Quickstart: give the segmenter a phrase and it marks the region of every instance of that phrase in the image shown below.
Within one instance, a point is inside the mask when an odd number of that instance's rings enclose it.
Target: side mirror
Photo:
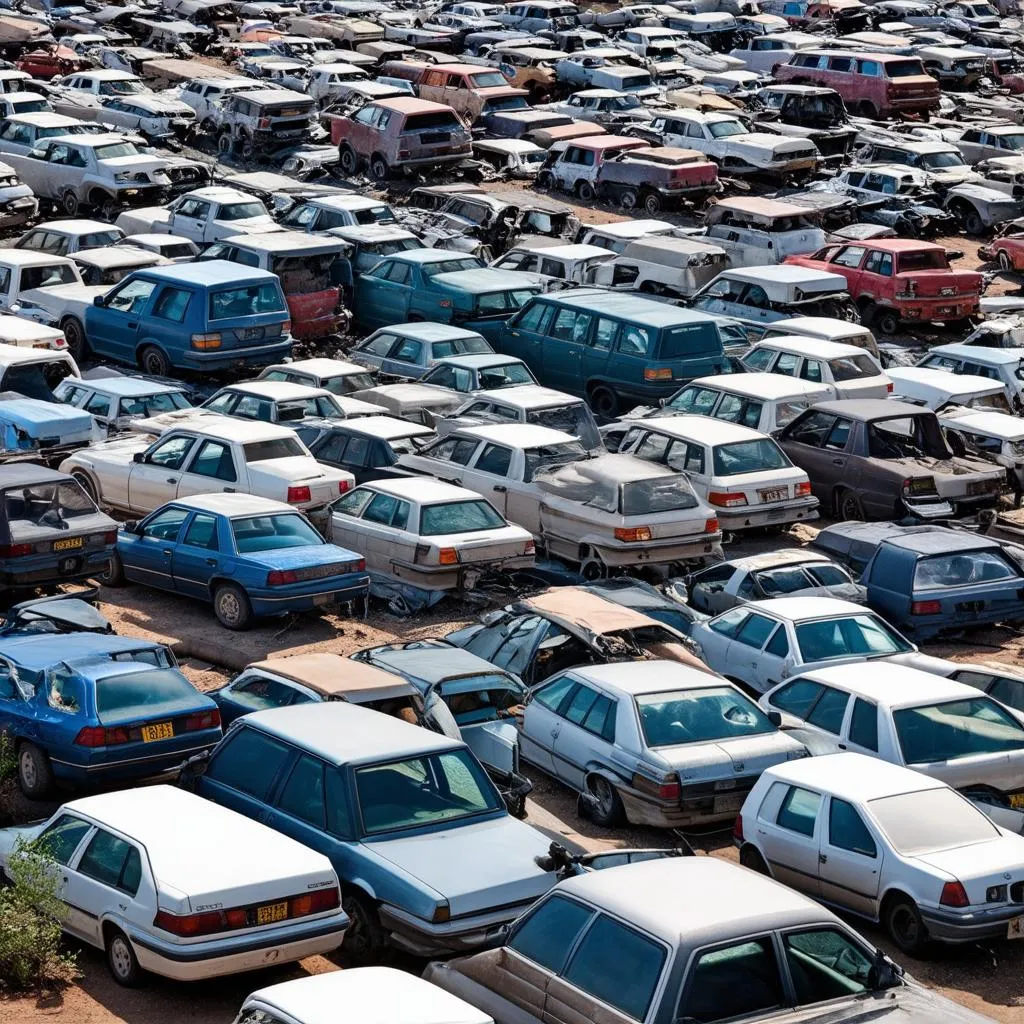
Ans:
[[[133,455],[133,463],[138,464],[144,464],[146,460],[145,457],[145,452],[138,452]]]
[[[767,712],[766,716],[773,726],[780,728],[782,724],[782,717],[780,712],[772,710]]]
[[[98,295],[94,297],[93,304],[96,307],[102,308],[106,306],[105,300],[105,296]]]
[[[124,532],[134,534],[139,534],[139,525],[138,521],[130,520],[124,522],[121,527]]]
[[[658,406],[663,409],[667,404],[668,398],[663,397],[658,400]]]

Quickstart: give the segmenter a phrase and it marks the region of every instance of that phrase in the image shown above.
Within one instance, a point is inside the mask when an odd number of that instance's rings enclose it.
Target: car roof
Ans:
[[[218,492],[177,498],[168,503],[181,507],[205,511],[234,518],[242,516],[297,513],[295,507],[282,502],[247,493],[232,493]]]
[[[787,565],[800,564],[809,562],[820,563],[828,563],[832,560],[825,554],[806,548],[787,548],[779,550],[762,552],[729,560],[725,563],[740,571],[760,571]]]
[[[224,260],[211,260],[202,262],[175,264],[161,267],[148,268],[140,273],[150,278],[155,277],[163,281],[209,286],[232,284],[243,284],[249,281],[279,281],[277,275],[267,271]]]
[[[826,317],[799,316],[787,318],[774,324],[767,325],[769,329],[777,328],[786,331],[794,331],[798,334],[804,332],[815,335],[862,335],[869,332],[863,324],[857,324]]]
[[[827,360],[840,357],[865,354],[866,350],[859,346],[802,335],[779,335],[761,339],[754,347],[775,349],[803,355],[814,356]]]
[[[159,262],[164,258],[158,254],[148,250],[122,245],[111,245],[82,250],[73,254],[71,258],[78,264],[84,263],[102,269],[113,267],[135,266],[139,268],[163,265]]]
[[[722,374],[693,379],[688,386],[712,387],[727,392],[741,394],[771,400],[804,396],[829,390],[827,385],[808,381],[782,374],[763,372],[752,372],[748,373]]]
[[[254,420],[248,420],[214,414],[190,422],[188,419],[163,421],[169,423],[167,433],[181,431],[212,436],[242,444],[267,440],[296,437],[295,432],[286,426]],[[160,416],[151,418],[160,422]],[[175,414],[161,414],[173,416]]]
[[[276,402],[300,400],[318,397],[331,394],[324,389],[301,383],[289,381],[263,380],[252,380],[226,385],[223,390],[237,392],[252,395]]]
[[[568,292],[546,293],[539,300],[558,305],[592,311],[599,315],[603,313],[619,316],[653,328],[670,327],[697,324],[713,325],[714,321],[705,314],[625,293],[585,288],[578,288]],[[596,226],[595,230],[600,232],[620,227],[616,224]]]
[[[382,414],[375,414],[353,418],[339,425],[346,433],[356,433],[385,440],[414,436],[431,435],[435,432],[425,425]]]
[[[70,475],[47,467],[27,462],[0,465],[0,489],[40,483],[63,482],[71,479]]]
[[[95,661],[108,654],[147,650],[162,646],[155,641],[105,634],[76,633],[63,636],[59,644],[55,643],[52,635],[29,635],[0,638],[0,653],[21,666],[31,669],[40,669],[66,661],[70,662]]]
[[[954,554],[962,552],[972,552],[984,550],[1002,550],[1002,545],[995,539],[971,533],[961,532],[929,531],[930,532],[911,533],[889,539],[883,543],[923,555]]]
[[[526,410],[556,406],[580,405],[583,401],[580,397],[536,384],[525,384],[513,388],[503,389],[478,396],[479,399],[483,399],[507,406]]]
[[[624,694],[633,695],[705,688],[729,685],[726,680],[675,661],[658,659],[638,662],[618,662],[600,665],[579,665],[568,671],[581,680],[595,683]]]
[[[404,115],[444,112],[453,112],[451,107],[443,104],[411,97],[403,96],[372,101],[367,105],[381,107]],[[477,70],[483,69],[481,65]]]
[[[836,923],[835,915],[807,897],[768,878],[716,857],[669,857],[612,867],[573,877],[557,884],[555,891],[580,898],[669,943],[674,948],[680,944],[691,947],[792,925]]]
[[[27,249],[19,249],[11,247],[0,247],[0,261],[11,266],[51,265],[55,264],[75,266],[69,258]]]
[[[87,218],[79,218],[77,219],[64,219],[40,222],[33,227],[32,231],[41,230],[69,234],[108,231],[113,230],[123,234],[119,228],[109,223]]]
[[[79,380],[72,378],[66,378],[72,385],[88,388],[111,396],[134,397],[171,393],[185,393],[182,387],[143,378],[124,376],[114,376],[107,378],[94,378]]]
[[[385,327],[374,333],[395,333],[418,340],[430,342],[441,341],[447,341],[460,338],[481,337],[477,332],[449,324],[422,321],[402,323]],[[450,252],[449,255],[464,255]]]
[[[1024,438],[1024,420],[1017,416],[994,411],[968,409],[944,422],[946,426],[953,427],[959,425],[971,432],[991,435],[999,438],[1013,440]]]
[[[893,708],[916,706],[926,702],[971,699],[980,699],[984,697],[977,689],[961,682],[904,665],[876,661],[871,663],[871,672],[865,672],[863,663],[850,663],[804,672],[797,670],[793,675],[831,686],[835,686],[864,697],[884,707]]]
[[[464,427],[452,432],[449,436],[457,435],[474,439],[492,441],[515,448],[524,449],[567,443],[578,440],[575,436],[562,431],[526,423],[506,423],[477,427]]]
[[[927,355],[937,354],[955,356],[973,360],[980,363],[1005,364],[1017,363],[1024,359],[1024,348],[987,347],[957,343],[934,346],[928,349]]]
[[[259,252],[275,253],[299,250],[297,254],[300,258],[304,255],[303,250],[312,255],[342,251],[345,246],[344,241],[333,236],[287,230],[259,234],[245,233],[228,237],[221,240],[224,244],[233,245]]]
[[[882,797],[934,789],[948,789],[948,785],[941,780],[879,758],[852,752],[840,752],[812,758],[803,758],[774,765],[766,770],[770,777],[832,794],[844,800],[865,802]]]
[[[875,615],[872,611],[863,605],[839,599],[824,597],[809,597],[793,596],[750,602],[744,607],[753,611],[761,610],[781,619],[795,622],[852,615]]]
[[[273,364],[265,369],[289,372],[295,371],[308,373],[315,376],[328,377],[343,375],[362,374],[369,372],[366,367],[345,360],[322,357],[317,357],[306,359],[296,360],[289,363]]]
[[[524,361],[518,357],[506,355],[499,353],[470,353],[443,357],[435,361],[435,367],[439,365],[481,370],[491,367],[513,364],[525,365]]]
[[[369,482],[360,486],[422,504],[428,504],[455,501],[480,500],[481,496],[472,490],[423,476],[413,476],[390,479],[382,479]]]
[[[654,416],[638,420],[628,421],[635,426],[648,426],[665,434],[687,440],[693,440],[703,444],[714,445],[759,440],[765,439],[765,435],[757,430],[738,424],[705,416],[689,415],[680,416]]]
[[[908,416],[931,415],[930,411],[919,406],[892,399],[849,399],[840,401],[834,400],[815,404],[815,409],[866,422],[870,421]]]
[[[251,670],[268,672],[310,687],[322,695],[330,696],[350,693],[376,691],[382,699],[386,694],[380,691],[392,691],[392,695],[397,696],[406,691],[391,674],[374,665],[346,658],[341,655],[327,652],[309,652],[302,654],[271,658],[248,664],[245,671]]]
[[[993,393],[1003,391],[1005,387],[1002,381],[974,374],[958,374],[953,371],[935,367],[910,366],[912,367],[892,367],[885,371],[895,383],[904,382],[915,382],[955,394],[965,394],[969,392],[985,391]]]
[[[255,712],[245,716],[245,722],[257,729],[306,750],[334,765],[397,759],[404,757],[463,748],[465,744],[369,709],[343,702],[331,702],[324,704],[297,705]]]
[[[47,362],[62,362],[66,364],[70,361],[70,356],[66,349],[59,350],[25,347],[0,343],[0,366],[18,363]]]
[[[344,1006],[346,1015],[357,1017],[361,1024],[493,1024],[489,1016],[463,1000],[413,974],[390,967],[375,966],[350,969],[299,978],[259,989],[249,996],[249,1001],[258,1001],[304,1024],[337,1024],[339,1007]]]
[[[723,277],[755,283],[764,282],[787,284],[802,284],[812,280],[817,281],[831,281],[846,286],[846,280],[842,275],[800,266],[785,264],[768,266],[759,266],[755,268],[739,268],[726,270],[722,273]]]
[[[506,676],[508,673],[475,654],[462,648],[446,646],[404,647],[397,646],[390,649],[377,651],[374,655],[374,660],[387,665],[389,670],[413,677],[431,684],[461,676],[497,675]]]

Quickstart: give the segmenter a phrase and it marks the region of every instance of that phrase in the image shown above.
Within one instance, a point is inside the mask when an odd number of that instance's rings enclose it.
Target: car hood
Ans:
[[[533,859],[547,853],[551,841],[533,827],[504,814],[499,818],[407,837],[365,841],[365,845],[379,856],[428,886],[449,902],[452,917],[493,911],[502,907],[534,900],[550,889],[556,879],[552,873],[542,871]]]
[[[947,1024],[981,1024],[992,1019],[959,1005],[939,994],[926,989],[915,981],[911,981],[863,1002],[851,1002],[843,1013],[839,1013],[835,1004],[823,1004],[819,1011],[801,1019],[803,1024],[830,1023],[840,1019],[846,1024],[930,1024],[940,1020]]]
[[[216,224],[222,228],[230,228],[232,234],[254,234],[278,232],[286,230],[283,226],[276,223],[267,215],[261,215],[257,217],[233,221],[225,221],[217,220]]]
[[[41,822],[34,824],[11,827],[0,829],[0,865],[7,865],[12,854],[19,842],[30,842],[41,832],[46,822]]]
[[[95,297],[104,295],[113,287],[108,285],[90,286],[74,283],[53,285],[27,291],[23,293],[23,297],[52,312],[59,313],[67,312],[71,307],[87,308],[92,306]]]
[[[119,157],[112,157],[96,161],[102,166],[110,169],[115,172],[129,171],[134,172],[163,172],[166,168],[166,163],[163,159],[155,157],[147,157],[143,155],[130,155]]]
[[[802,139],[787,138],[782,136],[766,133],[748,133],[748,134],[732,136],[718,141],[724,143],[728,152],[754,153],[763,155],[767,151],[778,154],[802,154],[807,152],[809,147],[808,142]]]
[[[683,744],[658,748],[654,753],[671,769],[679,771],[683,785],[712,778],[721,778],[723,774],[741,776],[759,774],[773,765],[804,755],[805,746],[790,735],[778,730],[756,735],[723,739],[712,742]]]

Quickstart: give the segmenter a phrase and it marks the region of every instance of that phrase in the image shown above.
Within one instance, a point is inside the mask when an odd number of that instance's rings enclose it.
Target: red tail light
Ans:
[[[186,731],[195,731],[219,727],[221,724],[221,717],[218,709],[207,711],[190,716],[186,719],[184,727]]]
[[[103,534],[103,543],[112,545],[116,543],[117,539],[117,531],[110,531]]]
[[[738,814],[735,820],[732,832],[734,840],[741,842],[744,840],[744,832],[743,827],[742,814]]]
[[[297,582],[297,574],[292,570],[273,570],[268,573],[267,580],[267,586],[273,586],[285,585]]]
[[[123,744],[129,742],[130,738],[127,730],[123,728],[106,728],[98,726],[83,727],[77,735],[74,741],[75,745],[93,748]]]
[[[532,540],[527,541],[524,549],[524,554],[528,555],[535,554],[535,542]]]
[[[918,615],[933,615],[941,613],[941,602],[936,600],[934,601],[916,601],[911,603],[911,614]]]
[[[311,491],[309,486],[290,486],[287,491],[287,502],[291,504],[311,502]]]
[[[801,497],[810,496],[812,492],[811,485],[809,482],[796,483],[795,492],[795,497]]]
[[[944,884],[939,904],[956,908],[962,908],[969,906],[969,900],[965,889],[963,885],[960,881],[951,881]]]
[[[658,795],[661,799],[676,801],[680,798],[680,785],[678,781],[662,783],[658,788]]]
[[[720,527],[719,519],[715,518],[710,518],[706,520],[704,527],[704,532],[709,533],[718,532]]]
[[[21,557],[33,554],[33,544],[23,544],[0,545],[0,557]]]
[[[263,130],[271,128],[271,119],[268,117],[263,117],[258,119],[257,128]]]
[[[894,389],[894,385],[891,381],[887,383],[886,388],[888,393],[892,393]]]
[[[747,504],[746,496],[741,492],[710,492],[708,498],[709,502],[713,505],[721,507],[730,507],[743,506]]]
[[[351,562],[342,564],[339,570],[340,573],[364,572],[366,567],[365,559],[361,558]]]
[[[340,480],[338,483],[338,491],[339,495],[343,495],[350,489],[350,485],[349,481],[345,480]]]
[[[300,896],[294,897],[289,901],[289,918],[300,917],[335,909],[339,906],[339,890],[335,887],[331,887]]]

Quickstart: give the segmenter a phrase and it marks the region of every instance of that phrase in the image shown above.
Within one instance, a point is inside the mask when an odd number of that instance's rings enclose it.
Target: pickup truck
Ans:
[[[233,188],[212,186],[187,192],[165,207],[147,207],[121,213],[115,224],[127,233],[164,233],[187,237],[198,244],[202,244],[241,234],[255,234],[285,230],[273,220],[262,202],[248,193]]]
[[[351,473],[319,464],[293,431],[284,426],[230,418],[198,409],[189,420],[172,413],[132,423],[137,435],[115,439],[76,452],[61,464],[61,471],[71,473],[98,504],[136,514],[145,514],[176,498],[219,491],[248,493],[288,503],[308,514],[322,513],[325,522],[329,515],[328,504],[355,485]]]
[[[657,98],[661,92],[653,82],[649,71],[638,67],[631,67],[620,64],[608,64],[601,58],[582,53],[572,55],[556,62],[555,69],[558,82],[572,91],[582,88],[605,88],[633,94],[643,98]]]

